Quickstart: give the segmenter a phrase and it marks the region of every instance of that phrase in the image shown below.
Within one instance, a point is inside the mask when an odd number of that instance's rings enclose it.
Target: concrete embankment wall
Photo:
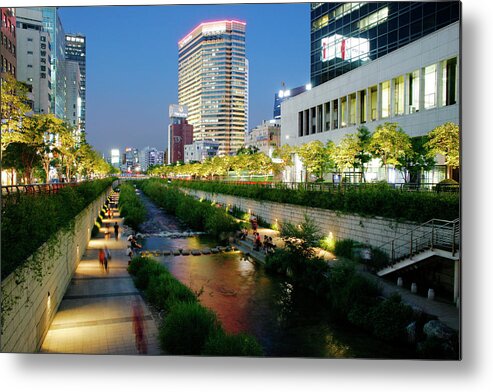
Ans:
[[[74,227],[67,229],[63,229],[56,233],[54,238],[41,246],[27,261],[23,266],[18,268],[1,283],[2,294],[2,318],[3,322],[1,339],[0,344],[1,352],[19,352],[30,353],[38,351],[60,304],[66,290],[91,237],[91,231],[100,211],[111,191],[111,186],[74,218]],[[35,267],[42,266],[42,274]]]
[[[330,237],[336,240],[349,239],[376,247],[385,245],[383,249],[390,253],[391,246],[389,242],[415,228],[417,224],[410,222],[399,222],[395,220],[376,217],[369,218],[351,214],[346,214],[324,209],[256,200],[223,194],[212,193],[185,188],[181,188],[183,192],[196,197],[215,201],[221,204],[235,206],[242,210],[253,214],[272,224],[277,223],[289,222],[295,224],[303,223],[305,214],[312,219],[324,236]],[[407,247],[400,246],[406,243],[405,238],[399,238],[395,243],[397,250],[396,256],[407,251]]]

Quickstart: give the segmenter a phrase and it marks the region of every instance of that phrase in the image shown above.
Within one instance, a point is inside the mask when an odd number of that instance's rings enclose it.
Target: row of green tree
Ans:
[[[49,174],[51,167],[56,167],[59,180],[64,178],[69,182],[73,177],[84,178],[93,178],[115,173],[113,167],[103,159],[99,153],[85,140],[83,133],[78,135],[75,129],[67,123],[51,114],[33,114],[29,103],[28,90],[25,84],[19,82],[10,75],[6,75],[2,81],[1,98],[1,138],[2,168],[17,173],[24,183],[31,184],[36,177],[48,183],[50,179]]]
[[[332,140],[325,143],[318,140],[312,141],[297,147],[285,144],[274,151],[275,161],[251,148],[244,148],[235,156],[214,157],[201,163],[191,163],[183,165],[166,165],[152,167],[147,173],[151,175],[170,176],[186,176],[211,178],[225,176],[230,172],[243,173],[250,175],[279,175],[287,167],[293,165],[293,157],[296,153],[306,169],[307,175],[311,174],[321,181],[327,173],[337,173],[360,172],[362,181],[365,182],[365,171],[369,162],[373,159],[378,158],[386,171],[388,179],[388,169],[394,168],[400,171],[407,182],[418,182],[422,173],[430,170],[436,165],[436,155],[442,155],[448,168],[447,179],[451,174],[451,170],[459,167],[460,143],[459,128],[457,124],[447,122],[437,127],[424,136],[411,138],[397,123],[386,122],[376,127],[372,134],[365,126],[358,127],[357,133],[346,134],[337,146]]]

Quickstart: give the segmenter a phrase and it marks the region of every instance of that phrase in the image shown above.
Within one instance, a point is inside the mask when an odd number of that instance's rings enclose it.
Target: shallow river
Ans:
[[[198,294],[201,303],[216,312],[225,330],[233,333],[246,332],[255,336],[262,345],[267,356],[284,357],[372,358],[409,358],[413,354],[404,349],[387,344],[372,337],[361,331],[333,322],[324,307],[310,293],[293,290],[290,284],[277,277],[266,274],[263,268],[239,252],[194,256],[166,256],[157,258],[172,274]],[[175,218],[157,209],[147,198],[142,196],[149,211],[149,219],[142,231],[150,236],[142,240],[145,250],[201,249],[218,244],[205,236],[196,236],[181,238],[164,238],[151,235],[162,231],[175,232],[186,230]]]

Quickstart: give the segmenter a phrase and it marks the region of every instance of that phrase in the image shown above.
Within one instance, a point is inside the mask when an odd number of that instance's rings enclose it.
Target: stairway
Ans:
[[[388,255],[390,263],[376,273],[380,277],[423,261],[435,256],[438,256],[452,260],[458,260],[460,256],[460,223],[459,219],[451,221],[432,219],[402,235],[380,246],[379,249]]]

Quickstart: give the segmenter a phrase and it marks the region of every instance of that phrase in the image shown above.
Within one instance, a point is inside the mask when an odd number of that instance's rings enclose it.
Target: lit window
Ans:
[[[364,31],[376,26],[387,20],[389,10],[387,6],[370,15],[366,17],[361,19],[358,23],[358,27],[360,31]]]
[[[390,116],[390,81],[386,81],[381,84],[381,102],[382,100],[381,109],[381,116],[382,118],[386,118]]]
[[[436,72],[436,64],[426,67],[424,73],[424,109],[428,109],[436,107],[436,95],[437,89],[436,85],[437,81]]]

